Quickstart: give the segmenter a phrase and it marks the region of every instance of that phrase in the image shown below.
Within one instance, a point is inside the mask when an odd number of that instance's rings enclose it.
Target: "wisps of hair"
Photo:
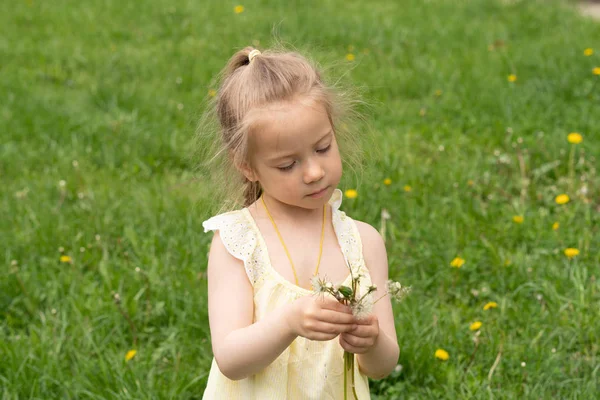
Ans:
[[[344,167],[356,172],[361,170],[362,153],[358,134],[361,130],[363,118],[356,108],[361,102],[351,89],[341,89],[339,79],[334,83],[326,83],[316,63],[307,59],[296,51],[288,50],[278,43],[271,49],[263,51],[250,62],[248,57],[254,47],[245,47],[234,54],[217,78],[217,94],[210,99],[197,127],[194,146],[194,157],[200,157],[198,167],[210,184],[211,197],[221,203],[220,213],[253,204],[261,195],[260,185],[245,178],[237,169],[244,163],[251,165],[248,149],[248,138],[253,124],[252,111],[272,103],[286,101],[299,96],[305,96],[320,103],[326,110],[335,133]]]

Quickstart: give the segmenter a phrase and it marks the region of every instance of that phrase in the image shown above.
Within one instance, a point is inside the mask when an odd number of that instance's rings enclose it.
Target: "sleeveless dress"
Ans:
[[[236,381],[230,380],[221,373],[213,356],[212,363],[203,399],[208,400],[218,399],[269,400],[343,400],[343,349],[336,338],[329,341],[313,341],[299,336],[266,368],[252,376]],[[281,276],[271,265],[265,241],[248,209],[242,209],[217,215],[203,222],[204,232],[219,230],[221,239],[228,252],[238,259],[242,260],[249,280],[253,287],[254,313],[253,321],[256,322],[275,309],[298,298],[313,294],[310,290],[299,287]],[[339,209],[342,199],[342,192],[337,188],[328,202],[332,208],[332,222],[337,239],[347,265],[351,267],[355,276],[360,272],[363,276],[360,282],[361,293],[365,293],[372,282],[363,258],[361,239],[355,222]],[[355,386],[358,400],[370,399],[368,378],[359,371],[358,361],[355,357]],[[342,284],[350,285],[351,279],[350,272]],[[353,399],[352,392],[348,388],[348,399]],[[372,294],[366,297],[372,303]]]

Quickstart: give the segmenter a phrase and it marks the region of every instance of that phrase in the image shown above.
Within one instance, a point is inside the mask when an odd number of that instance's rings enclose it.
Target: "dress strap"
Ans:
[[[358,273],[364,266],[361,238],[354,220],[348,216],[344,211],[339,210],[342,202],[342,190],[336,189],[330,200],[332,211],[332,221],[339,244],[346,261],[352,269],[353,274]]]
[[[220,237],[227,251],[234,257],[242,261],[249,279],[253,286],[259,279],[262,274],[259,265],[256,261],[255,252],[257,248],[258,239],[254,231],[249,224],[242,210],[236,210],[214,216],[203,222],[204,232],[219,230]]]

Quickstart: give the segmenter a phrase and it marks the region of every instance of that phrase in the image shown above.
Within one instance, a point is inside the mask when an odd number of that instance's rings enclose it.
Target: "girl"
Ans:
[[[207,266],[209,318],[214,357],[203,399],[341,399],[344,393],[343,351],[355,353],[355,389],[359,400],[370,398],[367,378],[382,379],[396,367],[399,351],[390,300],[387,296],[375,304],[371,315],[360,318],[330,295],[315,295],[310,286],[325,278],[334,283],[347,285],[351,282],[350,269],[361,276],[360,286],[363,294],[372,283],[383,289],[388,278],[387,256],[383,241],[377,230],[365,223],[353,220],[339,210],[343,195],[337,187],[343,170],[338,145],[352,138],[344,128],[343,97],[326,85],[313,65],[295,52],[271,51],[264,52],[248,47],[236,53],[223,72],[214,110],[219,124],[219,152],[241,179],[230,176],[230,184],[244,185],[244,208],[219,214],[202,223],[205,231],[214,231]]]

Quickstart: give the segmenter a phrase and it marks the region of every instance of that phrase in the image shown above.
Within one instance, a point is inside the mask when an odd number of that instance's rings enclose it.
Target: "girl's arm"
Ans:
[[[377,317],[379,325],[379,335],[375,346],[366,353],[356,355],[361,371],[372,379],[382,379],[391,373],[397,364],[399,356],[399,348],[390,296],[387,295],[373,305],[373,314]],[[377,285],[378,290],[372,294],[377,299],[385,293],[386,282],[388,278],[388,265],[386,248],[382,238],[378,231],[370,225],[356,220],[363,246],[363,254],[372,282]]]
[[[321,299],[314,297],[305,297],[274,310],[253,324],[253,289],[246,274],[243,262],[230,255],[222,243],[217,230],[213,238],[208,261],[208,295],[209,317],[213,353],[220,371],[231,380],[240,380],[261,371],[275,360],[299,335],[314,340],[331,340],[341,333],[352,330],[355,326],[355,321],[349,308],[334,299]]]

